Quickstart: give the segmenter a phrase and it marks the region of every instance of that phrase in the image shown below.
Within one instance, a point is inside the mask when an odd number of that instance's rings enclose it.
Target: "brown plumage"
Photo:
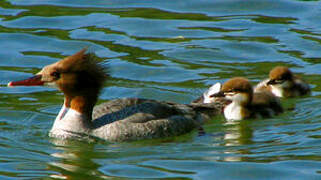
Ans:
[[[251,92],[253,91],[252,87],[250,83],[246,78],[240,77],[236,77],[229,80],[224,83],[221,89],[221,91],[225,93],[234,92],[242,92],[249,93],[250,96],[252,96],[252,94]]]
[[[288,67],[282,66],[278,66],[274,68],[270,71],[269,76],[270,80],[275,80],[273,81],[282,80],[291,80],[293,77],[293,75],[291,71],[290,71]]]
[[[86,48],[53,64],[46,66],[37,74],[42,76],[41,80],[47,84],[54,83],[65,95],[65,106],[68,108],[72,107],[76,110],[80,112],[86,112],[90,118],[92,113],[91,111],[97,100],[101,89],[102,89],[104,82],[107,77],[105,70],[98,62],[95,58],[94,54],[86,53],[87,49]],[[86,96],[82,95],[86,94]]]
[[[310,93],[310,89],[309,85],[300,78],[299,77],[294,75],[288,67],[282,66],[277,66],[270,71],[269,75],[269,79],[265,80],[261,82],[256,86],[254,90],[255,92],[264,91],[269,91],[273,93],[275,95],[279,97],[293,97],[306,95]]]
[[[106,81],[107,75],[105,69],[101,66],[95,58],[94,54],[89,53],[85,53],[87,49],[83,49],[72,56],[69,56],[54,64],[44,68],[41,72],[43,79],[57,78],[59,79],[52,79],[56,81],[57,86],[58,84],[58,88],[66,94],[72,93],[74,95],[83,93],[83,91],[95,91],[91,93],[97,95],[103,86],[105,79]],[[54,66],[56,68],[50,68]]]
[[[248,108],[250,108],[252,112],[256,112],[257,110],[258,114],[259,114],[264,117],[269,117],[271,116],[271,112],[274,112],[274,114],[278,114],[283,112],[283,109],[280,102],[280,99],[278,98],[272,93],[268,91],[262,91],[260,92],[255,92],[253,95],[251,106]],[[256,117],[255,113],[254,113],[250,116]]]

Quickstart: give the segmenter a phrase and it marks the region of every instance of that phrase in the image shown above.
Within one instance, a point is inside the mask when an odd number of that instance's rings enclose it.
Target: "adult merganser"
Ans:
[[[51,84],[57,86],[59,90],[64,93],[64,103],[50,131],[49,135],[53,137],[64,138],[83,138],[90,137],[113,141],[126,141],[167,137],[179,135],[189,132],[194,129],[199,127],[205,120],[209,120],[214,115],[219,114],[221,108],[219,104],[208,106],[194,104],[188,105],[165,102],[160,102],[152,100],[132,98],[124,99],[119,99],[101,104],[94,108],[98,98],[99,93],[107,76],[103,67],[94,60],[94,56],[84,49],[73,55],[65,58],[53,64],[46,66],[38,73],[33,77],[20,81],[10,82],[7,86],[31,86]]]
[[[224,107],[224,115],[227,120],[241,120],[246,118],[269,117],[275,114],[281,113],[283,111],[282,107],[278,98],[271,93],[267,91],[263,91],[254,93],[251,85],[248,80],[242,77],[236,77],[231,79],[224,83],[221,89],[218,93],[211,95],[213,97],[224,97],[232,101],[232,102]]]
[[[298,77],[293,74],[289,69],[289,68],[282,66],[278,66],[276,67],[270,71],[269,75],[269,79],[264,80],[257,85],[254,90],[256,92],[262,91],[263,90],[267,90],[271,92],[275,95],[279,97],[293,97],[302,96],[310,93],[310,88],[308,84]]]

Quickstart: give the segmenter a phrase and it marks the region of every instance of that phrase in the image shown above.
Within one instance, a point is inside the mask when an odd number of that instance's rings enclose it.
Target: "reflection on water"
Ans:
[[[94,162],[94,158],[99,158],[99,152],[93,153],[95,149],[95,145],[91,143],[67,141],[63,140],[53,139],[51,142],[54,144],[57,151],[51,154],[50,155],[56,159],[52,162],[48,162],[48,169],[54,172],[50,177],[62,179],[77,178],[85,179],[100,178],[106,178],[109,176],[106,176],[98,170],[100,166],[99,164]]]
[[[234,147],[246,145],[250,145],[254,143],[252,140],[253,135],[253,131],[250,126],[249,127],[248,121],[229,121],[224,124],[226,127],[226,133],[224,136],[224,146],[228,146],[226,147],[232,146]],[[242,157],[233,155],[236,154],[246,154],[251,153],[246,149],[242,149],[232,150],[228,148],[223,152],[227,155],[224,159],[224,161],[229,161],[227,162],[234,161],[242,161]],[[229,155],[227,154],[232,154],[232,156],[227,156]]]
[[[320,158],[321,136],[320,90],[321,14],[319,1],[282,0],[278,1],[263,0],[259,1],[218,0],[186,1],[159,0],[149,1],[92,1],[88,0],[74,1],[52,0],[6,0],[0,2],[0,148],[0,179],[18,178],[35,179],[51,178],[76,179],[136,178],[219,179],[225,178],[232,179],[319,179],[321,172]],[[269,119],[249,120],[232,123],[227,123],[221,115],[203,127],[208,134],[199,137],[196,132],[170,139],[114,144],[102,142],[65,142],[49,139],[47,134],[63,101],[62,94],[54,89],[46,87],[27,87],[9,88],[5,86],[9,81],[22,79],[36,73],[44,66],[76,52],[84,47],[89,47],[90,51],[95,52],[102,64],[110,67],[110,78],[105,84],[100,101],[123,97],[138,97],[187,103],[192,101],[211,85],[217,82],[222,82],[233,76],[245,76],[255,83],[267,77],[269,71],[276,65],[288,66],[312,85],[312,96],[282,101],[288,110],[282,115]]]

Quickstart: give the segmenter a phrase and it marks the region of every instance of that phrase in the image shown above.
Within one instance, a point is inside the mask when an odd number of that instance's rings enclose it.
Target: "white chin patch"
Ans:
[[[210,96],[219,92],[221,88],[221,82],[220,84],[219,82],[211,86],[208,90],[203,93],[203,97],[204,99],[203,103],[211,103],[215,102],[216,98],[214,97],[210,97]]]
[[[279,97],[283,97],[282,93],[283,95],[283,87],[282,89],[281,85],[277,85],[279,86],[272,86],[272,92],[275,96]]]
[[[233,101],[234,102],[239,103],[243,103],[247,101],[248,101],[248,99],[246,95],[242,93],[237,93],[233,95],[231,93],[230,97],[228,94],[226,97],[228,99]]]
[[[57,87],[56,83],[52,82],[49,82],[45,83],[46,86],[54,88],[58,88]]]

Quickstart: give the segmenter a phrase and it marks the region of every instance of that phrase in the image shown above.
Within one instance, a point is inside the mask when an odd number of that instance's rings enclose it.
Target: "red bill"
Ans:
[[[32,77],[24,80],[17,81],[13,81],[8,83],[8,86],[40,86],[45,84],[43,83],[45,82],[41,81],[42,76],[40,75],[36,75]]]

